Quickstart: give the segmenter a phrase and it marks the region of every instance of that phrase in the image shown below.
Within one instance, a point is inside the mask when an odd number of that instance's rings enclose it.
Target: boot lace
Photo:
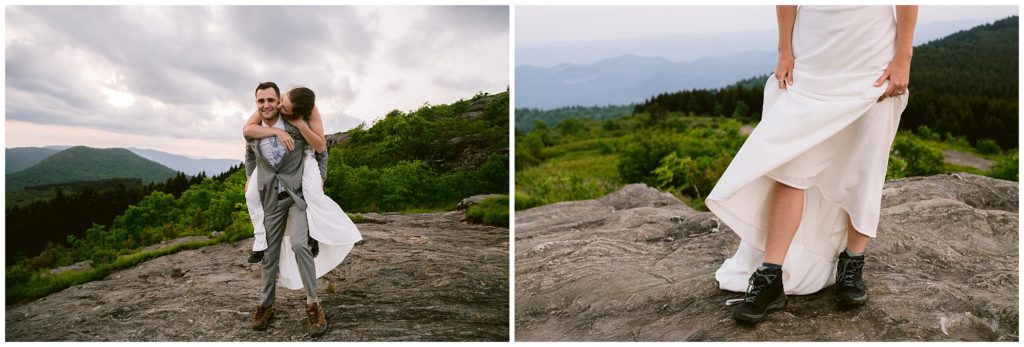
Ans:
[[[743,299],[743,302],[754,302],[764,287],[773,282],[777,275],[764,273],[757,271],[752,274],[752,275],[748,282],[748,286],[746,294]],[[758,281],[758,279],[763,279],[763,281]]]
[[[860,279],[860,275],[864,262],[859,260],[844,260],[841,261],[839,272],[837,272],[837,282],[844,286],[855,286],[856,281]]]

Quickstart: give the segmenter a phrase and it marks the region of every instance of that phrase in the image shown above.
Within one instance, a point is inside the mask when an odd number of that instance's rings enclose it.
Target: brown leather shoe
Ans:
[[[271,319],[273,315],[273,311],[272,306],[266,307],[259,306],[256,311],[252,319],[252,327],[254,330],[261,331],[266,330],[268,327]]]
[[[307,304],[306,308],[307,318],[308,318],[307,327],[310,336],[315,337],[319,336],[325,333],[328,327],[323,309],[319,302],[311,304]]]

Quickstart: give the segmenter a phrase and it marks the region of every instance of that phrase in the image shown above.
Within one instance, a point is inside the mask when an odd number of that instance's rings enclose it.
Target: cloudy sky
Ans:
[[[776,30],[775,6],[558,6],[516,6],[516,46],[544,44],[560,42],[607,40],[655,36],[766,30]],[[918,23],[923,24],[941,21],[976,19],[997,19],[1018,13],[1018,6],[942,6],[934,5],[920,7]]]
[[[260,81],[274,81],[284,89],[301,84],[316,91],[318,107],[325,116],[326,133],[339,132],[383,116],[392,109],[411,111],[426,103],[445,104],[482,92],[503,92],[509,84],[508,7],[499,6],[366,7],[340,6],[321,7],[299,6],[143,7],[115,6],[91,7],[36,6],[7,6],[5,20],[5,105],[6,147],[58,145],[150,148],[194,157],[242,159],[241,125],[255,109],[253,90]]]

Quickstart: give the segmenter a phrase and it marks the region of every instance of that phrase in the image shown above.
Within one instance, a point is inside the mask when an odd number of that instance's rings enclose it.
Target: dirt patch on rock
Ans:
[[[983,171],[989,171],[994,163],[993,161],[985,158],[975,156],[970,154],[955,150],[949,149],[943,151],[944,162],[956,165],[976,168]]]

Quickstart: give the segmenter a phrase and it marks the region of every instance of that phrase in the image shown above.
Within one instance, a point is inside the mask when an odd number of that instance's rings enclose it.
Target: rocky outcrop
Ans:
[[[90,259],[85,261],[79,262],[68,266],[55,268],[50,270],[49,273],[52,275],[56,275],[67,272],[72,271],[79,271],[83,272],[92,270],[94,264]]]
[[[754,327],[734,323],[723,302],[743,295],[718,289],[713,273],[735,250],[739,239],[710,213],[693,211],[671,195],[640,185],[630,185],[597,200],[559,203],[516,212],[516,338],[521,341],[752,341],[783,340],[816,341],[1018,341],[1018,183],[965,174],[905,178],[885,183],[878,237],[869,244],[865,276],[871,295],[870,303],[860,309],[845,311],[835,308],[833,287],[811,295],[790,297],[787,308]]]
[[[305,332],[304,292],[278,288],[274,319],[268,331],[253,331],[248,325],[259,299],[260,268],[245,262],[253,240],[247,239],[231,244],[221,244],[160,257],[109,275],[106,279],[75,286],[30,303],[6,307],[6,341],[432,341],[508,341],[508,229],[458,222],[464,217],[462,212],[413,214],[367,214],[375,223],[358,224],[364,238],[338,268],[318,279],[318,293],[330,327],[326,335],[311,340]]]
[[[461,200],[457,205],[455,209],[462,210],[468,209],[471,206],[478,204],[488,199],[493,198],[504,197],[507,195],[497,194],[486,194],[484,195],[477,195],[471,196]]]
[[[347,130],[346,132],[341,132],[330,134],[325,135],[325,141],[327,147],[331,147],[335,146],[348,139],[350,135]]]

